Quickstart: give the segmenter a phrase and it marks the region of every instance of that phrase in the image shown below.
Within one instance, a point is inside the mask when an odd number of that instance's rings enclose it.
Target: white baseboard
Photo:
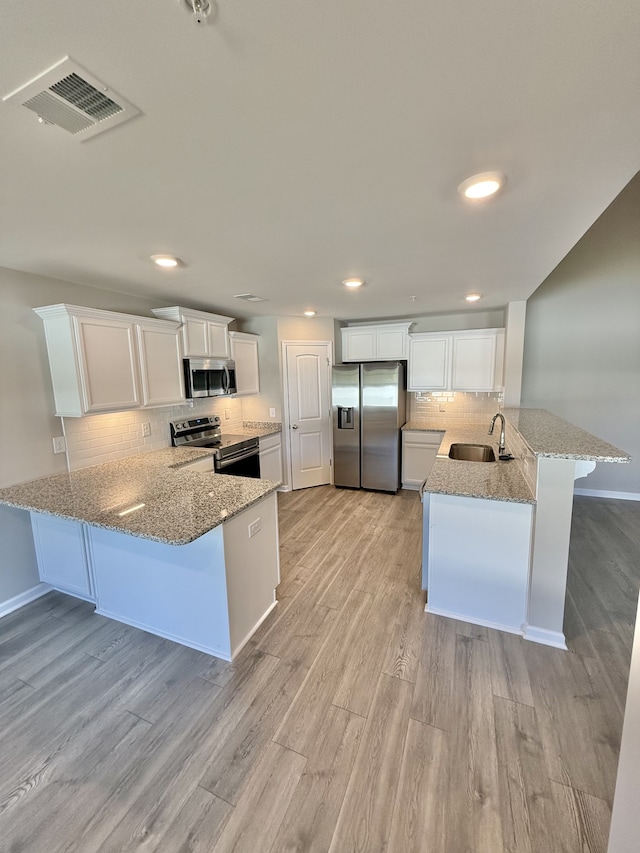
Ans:
[[[149,633],[219,658],[226,661],[231,661],[231,657],[228,651],[219,649],[188,641],[184,638],[170,632],[159,630],[144,623],[132,619],[126,618],[120,615],[107,610],[96,607],[95,613]]]
[[[259,627],[266,619],[276,606],[278,602],[274,597],[274,601],[262,616],[250,630],[242,641],[232,651],[232,661],[244,647]]]
[[[640,501],[640,493],[636,493],[615,491],[590,489],[574,488],[574,494],[584,496],[590,496],[604,498],[618,499],[623,500]]]
[[[525,624],[523,627],[523,633],[524,639],[546,645],[562,649],[567,650],[564,634],[561,632],[548,630]]]
[[[429,613],[460,621],[514,634],[522,635],[522,631],[515,627],[492,622],[487,620],[476,619],[472,619],[467,616],[451,612],[438,608],[430,607],[427,601],[424,610]]]
[[[53,589],[49,584],[43,583],[39,584],[3,602],[0,602],[0,618],[1,618],[33,601],[49,592]]]

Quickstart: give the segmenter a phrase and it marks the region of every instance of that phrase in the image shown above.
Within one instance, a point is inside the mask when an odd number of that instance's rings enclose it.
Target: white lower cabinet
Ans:
[[[96,613],[230,661],[240,650],[276,603],[275,590],[280,580],[276,494],[272,493],[188,544],[180,545],[167,544],[54,516],[31,513],[40,579],[61,591],[96,603]]]
[[[435,461],[444,433],[440,432],[431,432],[408,430],[402,430],[402,487],[406,489],[418,490],[428,476]]]
[[[282,462],[281,439],[280,434],[277,434],[259,438],[260,474],[262,479],[277,481],[282,481]]]
[[[31,512],[31,520],[39,572],[41,581],[49,584],[59,590],[90,601],[95,601],[95,593],[84,523],[43,514]]]

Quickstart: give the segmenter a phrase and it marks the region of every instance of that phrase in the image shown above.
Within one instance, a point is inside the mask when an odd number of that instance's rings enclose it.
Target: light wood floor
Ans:
[[[54,592],[0,621],[0,852],[5,853],[120,853],[124,851],[278,853],[282,851],[473,853],[605,853],[639,581],[640,508],[631,502],[576,498],[567,615],[570,653],[543,647],[509,635],[425,614],[420,586],[420,505],[414,492],[392,496],[323,487],[279,496],[282,563],[281,602],[233,666],[92,614],[91,606]]]

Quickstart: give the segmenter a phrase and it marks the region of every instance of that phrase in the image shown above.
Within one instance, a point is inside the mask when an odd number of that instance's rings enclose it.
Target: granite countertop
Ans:
[[[504,410],[504,414],[510,424],[516,428],[535,456],[541,457],[562,458],[597,462],[626,463],[631,461],[631,457],[623,451],[567,421],[544,409],[513,408]]]
[[[211,473],[200,473],[181,466],[200,457],[212,455],[213,450],[168,447],[67,473],[42,478],[18,485],[0,489],[0,503],[83,522],[100,527],[168,544],[182,545],[193,541],[277,489],[279,482]]]
[[[497,427],[492,436],[487,435],[488,424],[474,424],[436,428],[431,422],[424,429],[407,425],[404,429],[444,432],[437,457],[424,486],[425,492],[520,503],[535,503],[535,498],[523,475],[517,460],[501,461],[490,463],[453,460],[448,457],[450,445],[456,442],[492,445],[497,459],[499,430]]]
[[[258,437],[266,437],[272,435],[281,433],[282,427],[281,422],[268,422],[244,421],[242,429],[235,431],[235,434],[240,434],[245,435],[249,438]]]
[[[448,459],[449,447],[455,442],[491,445],[498,457],[499,422],[495,427],[493,435],[488,435],[489,421],[461,426],[450,426],[436,418],[408,421],[403,430],[444,433],[434,465],[424,487],[425,492],[482,498],[510,502],[535,503],[535,498],[523,475],[518,459],[493,463],[468,462]],[[515,428],[535,456],[602,462],[629,462],[631,457],[622,451],[551,413],[541,409],[505,409],[507,453],[510,449],[509,432]]]

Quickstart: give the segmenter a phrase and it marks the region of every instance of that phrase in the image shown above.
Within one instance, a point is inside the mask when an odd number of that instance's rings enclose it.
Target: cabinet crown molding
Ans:
[[[62,303],[52,305],[33,308],[34,312],[44,320],[66,317],[77,317],[100,318],[153,327],[176,330],[180,327],[180,323],[176,321],[112,311],[104,309],[98,309],[85,306],[79,306]]]
[[[235,318],[195,309],[187,308],[179,306],[171,306],[173,307],[159,308],[152,309],[153,313],[159,317],[178,320],[183,316],[193,317],[214,322],[218,322],[226,324],[233,322]]]

